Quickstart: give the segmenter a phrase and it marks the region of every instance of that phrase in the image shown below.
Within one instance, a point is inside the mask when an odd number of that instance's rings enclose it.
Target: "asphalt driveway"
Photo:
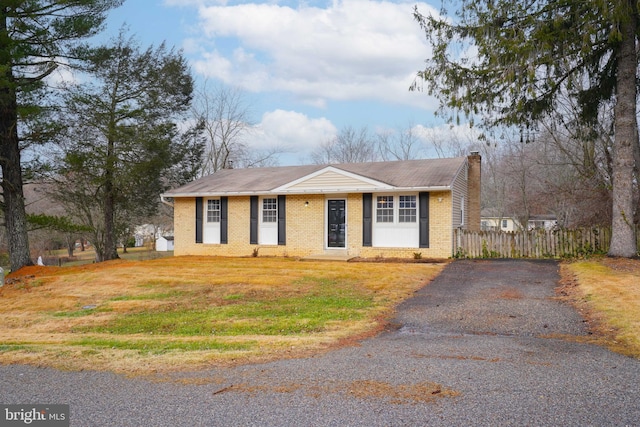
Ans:
[[[559,270],[555,262],[509,261],[457,261],[447,266],[442,275],[400,306],[391,330],[354,346],[308,358],[183,374],[169,382],[150,381],[94,372],[65,372],[21,366],[0,366],[0,403],[69,403],[72,426],[447,426],[451,425],[512,426],[625,426],[640,425],[640,361],[616,354],[597,346],[581,343],[574,338],[587,334],[582,318],[570,307],[553,298]]]

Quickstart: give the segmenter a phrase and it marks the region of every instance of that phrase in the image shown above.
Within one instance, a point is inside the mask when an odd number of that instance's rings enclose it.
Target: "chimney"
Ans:
[[[478,151],[472,151],[468,157],[467,184],[468,213],[467,216],[468,219],[466,228],[471,231],[481,231],[481,225],[480,213],[481,209],[481,156]]]

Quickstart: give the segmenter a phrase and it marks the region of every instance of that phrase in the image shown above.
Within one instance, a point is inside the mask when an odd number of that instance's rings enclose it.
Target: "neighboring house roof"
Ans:
[[[558,217],[554,214],[544,214],[542,215],[530,215],[529,217],[529,221],[556,221]]]
[[[343,191],[377,191],[403,189],[430,191],[450,189],[456,177],[466,163],[466,157],[455,158],[340,164],[330,165],[314,165],[237,169],[224,169],[180,187],[166,192],[162,197],[185,197],[254,194],[294,194]]]

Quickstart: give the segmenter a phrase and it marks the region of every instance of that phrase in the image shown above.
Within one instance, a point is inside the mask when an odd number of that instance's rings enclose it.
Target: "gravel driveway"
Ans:
[[[592,345],[582,344],[570,338],[587,334],[584,324],[577,312],[553,298],[558,278],[558,265],[553,262],[510,261],[457,261],[447,266],[439,277],[399,307],[394,329],[354,346],[308,358],[183,374],[180,382],[155,382],[95,372],[65,372],[21,366],[0,366],[0,403],[68,403],[71,409],[71,426],[452,426],[516,426],[623,426],[640,425],[640,362]]]

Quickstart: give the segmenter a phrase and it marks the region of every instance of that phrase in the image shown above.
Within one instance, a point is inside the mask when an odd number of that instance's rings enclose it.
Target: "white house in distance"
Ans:
[[[483,210],[481,218],[481,231],[496,231],[509,232],[522,231],[524,228],[518,220],[512,216],[493,216],[488,212]],[[527,225],[527,230],[553,230],[557,225],[557,219],[555,215],[531,215],[528,220]]]
[[[528,222],[528,230],[537,229],[551,230],[557,227],[558,223],[556,215],[530,215]]]
[[[156,251],[160,252],[173,251],[174,249],[174,237],[172,236],[161,236],[156,239]]]
[[[517,220],[511,217],[503,216],[504,217],[496,216],[481,216],[481,231],[493,231],[512,232],[517,231],[522,229],[522,228]]]

